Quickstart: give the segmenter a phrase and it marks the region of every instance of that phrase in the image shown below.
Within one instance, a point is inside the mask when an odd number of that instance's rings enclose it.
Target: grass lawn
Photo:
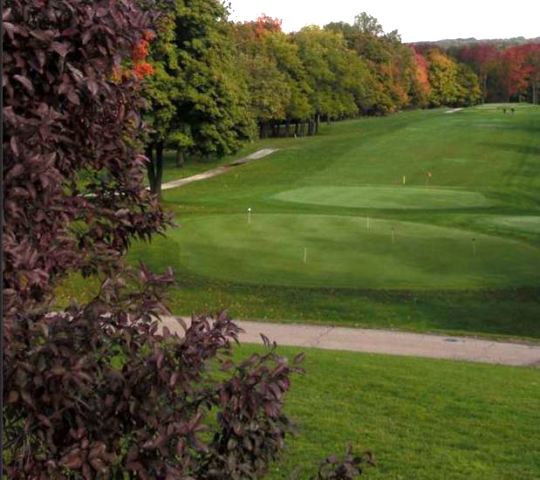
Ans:
[[[212,179],[165,192],[166,207],[175,212],[179,227],[151,245],[136,245],[130,254],[134,261],[143,260],[158,270],[172,264],[179,283],[170,300],[176,313],[229,308],[233,316],[284,321],[303,321],[377,327],[540,338],[540,107],[517,105],[515,116],[503,115],[498,104],[446,114],[444,109],[401,113],[385,118],[367,118],[322,126],[320,136],[310,138],[267,140],[252,145],[253,149],[273,146],[282,149],[271,156]]]
[[[299,435],[288,442],[284,457],[273,469],[270,480],[286,479],[295,467],[300,467],[300,473],[313,471],[314,463],[331,453],[341,453],[349,441],[358,453],[368,449],[374,452],[379,465],[366,475],[367,479],[464,480],[531,480],[540,478],[540,451],[537,446],[540,435],[540,378],[537,370],[531,369],[434,360],[314,350],[304,350],[308,354],[305,363],[306,375],[293,378],[293,387],[287,399],[287,412],[299,425]],[[260,348],[244,345],[238,348],[238,356],[244,356]],[[280,348],[280,353],[292,357],[299,349]]]
[[[245,214],[192,216],[182,222],[182,228],[172,231],[166,239],[158,239],[150,250],[145,244],[133,250],[131,254],[154,265],[168,263],[180,272],[184,267],[205,276],[226,281],[233,278],[238,282],[279,286],[391,289],[460,289],[491,288],[540,284],[540,249],[512,239],[452,228],[412,222],[355,216],[296,214],[256,214],[248,221]],[[151,254],[154,250],[161,253],[162,261]]]
[[[132,262],[144,261],[157,271],[173,265],[179,285],[171,292],[169,303],[177,314],[228,309],[234,317],[241,318],[488,335],[540,339],[540,106],[515,105],[516,115],[503,115],[499,105],[488,105],[446,114],[445,109],[405,112],[383,118],[365,118],[322,126],[318,137],[264,140],[248,145],[239,157],[259,148],[276,147],[281,150],[264,159],[232,169],[224,175],[164,192],[165,207],[175,213],[177,226],[150,244],[134,244],[130,254]],[[166,180],[214,167],[216,163],[187,165],[181,174],[168,161]],[[89,286],[76,280],[63,290],[64,298]]]

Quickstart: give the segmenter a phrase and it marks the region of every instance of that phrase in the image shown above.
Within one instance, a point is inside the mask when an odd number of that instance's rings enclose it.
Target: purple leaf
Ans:
[[[23,87],[31,94],[35,93],[34,92],[34,88],[31,81],[26,77],[21,75],[14,75],[13,78],[23,85]]]

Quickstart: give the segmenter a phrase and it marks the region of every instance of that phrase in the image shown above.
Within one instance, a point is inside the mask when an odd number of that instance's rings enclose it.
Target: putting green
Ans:
[[[372,186],[352,187],[322,186],[304,187],[279,193],[273,196],[274,199],[290,202],[328,206],[379,209],[456,209],[480,207],[488,207],[493,204],[482,194],[478,192],[430,187],[416,187],[403,185],[401,186]]]
[[[248,224],[247,215],[232,214],[191,217],[183,221],[180,228],[169,232],[168,239],[156,240],[167,242],[168,262],[181,272],[186,269],[197,274],[217,279],[251,284],[342,288],[397,289],[463,289],[540,284],[540,249],[518,242],[493,236],[475,234],[463,230],[399,221],[355,217],[325,215],[253,214]],[[140,260],[153,262],[151,258],[145,259],[146,249],[134,253]]]

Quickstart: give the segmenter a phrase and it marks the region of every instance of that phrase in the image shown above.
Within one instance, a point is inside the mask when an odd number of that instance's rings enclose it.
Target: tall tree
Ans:
[[[413,90],[413,85],[416,75],[414,67],[414,56],[410,49],[401,43],[400,35],[395,31],[386,34],[377,19],[365,13],[361,13],[355,17],[355,22],[351,25],[340,23],[333,23],[326,25],[325,29],[343,34],[349,48],[356,52],[366,64],[373,77],[378,85],[374,89],[377,97],[372,109],[373,113],[385,113],[397,110],[412,103],[410,95]]]
[[[454,55],[458,60],[470,66],[480,78],[480,83],[482,90],[483,101],[486,101],[488,97],[488,91],[487,87],[488,83],[488,77],[492,66],[499,56],[499,52],[494,44],[485,43],[483,44],[468,45],[460,48],[450,50],[449,53]]]
[[[253,134],[253,125],[248,110],[247,86],[235,63],[235,51],[226,7],[218,0],[176,0],[175,9],[169,15],[165,26],[163,39],[151,53],[158,73],[149,82],[147,91],[151,106],[147,111],[154,132],[147,142],[146,154],[150,159],[149,178],[152,191],[159,195],[161,190],[161,180],[165,148],[174,147],[182,157],[185,153],[204,157],[225,155],[234,152],[240,147],[242,140],[250,138]]]
[[[281,31],[281,21],[262,15],[256,21],[237,24],[235,30],[238,47],[241,53],[240,57],[245,70],[251,94],[251,111],[259,126],[260,136],[279,135],[282,124],[286,123],[286,132],[289,132],[290,123],[302,123],[313,117],[314,109],[310,101],[311,88],[307,71],[299,56],[298,47],[293,41],[293,37]]]
[[[437,107],[442,105],[455,106],[466,106],[478,103],[481,99],[481,91],[477,76],[469,67],[458,63],[438,48],[433,48],[424,53],[429,66],[429,77],[431,88],[429,99],[431,106]]]

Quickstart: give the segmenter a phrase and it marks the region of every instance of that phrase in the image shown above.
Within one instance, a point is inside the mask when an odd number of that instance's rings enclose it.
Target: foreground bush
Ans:
[[[140,47],[152,37],[153,1],[144,1],[144,7],[130,0],[7,0],[3,6],[4,70],[3,74],[4,116],[4,279],[4,475],[11,479],[59,480],[64,479],[259,479],[279,452],[292,426],[283,412],[283,401],[300,358],[291,366],[270,347],[267,353],[235,364],[229,357],[239,331],[225,314],[213,319],[195,316],[182,337],[159,327],[159,315],[167,312],[160,301],[160,289],[172,280],[172,272],[158,276],[142,268],[136,276],[125,268],[121,259],[133,238],[147,239],[163,231],[169,220],[142,182],[146,159],[139,154],[141,126],[139,112],[142,102],[139,83],[141,76],[152,72],[140,59]],[[52,293],[57,281],[72,271],[100,275],[103,281],[99,296],[84,307],[75,305],[62,312],[51,311]],[[347,455],[342,461],[331,457],[321,466],[318,479],[353,479],[364,460]]]
[[[159,284],[169,280],[168,276],[157,277],[142,269],[138,291],[122,291],[113,280],[106,282],[99,297],[84,308],[73,307],[62,313],[20,315],[8,332],[11,347],[6,356],[6,446],[13,455],[5,470],[9,478],[68,478],[68,472],[79,472],[83,478],[125,478],[126,473],[149,479],[160,478],[259,478],[282,447],[285,434],[290,431],[290,423],[283,413],[283,397],[290,387],[289,376],[298,367],[289,365],[271,349],[264,356],[255,355],[238,365],[230,361],[231,343],[236,341],[239,329],[224,315],[217,318],[194,317],[182,337],[160,328],[157,319],[161,307],[155,291]]]
[[[260,479],[283,447],[285,436],[292,431],[291,423],[283,413],[284,397],[290,386],[290,373],[300,372],[301,355],[291,365],[267,342],[268,352],[237,363],[231,359],[232,345],[237,340],[239,329],[224,313],[216,318],[194,317],[181,336],[159,325],[158,316],[164,312],[159,297],[160,286],[171,281],[171,274],[156,276],[143,269],[127,290],[120,279],[108,280],[95,300],[84,307],[74,306],[61,313],[19,315],[6,332],[10,347],[5,357],[5,451],[9,454],[4,468],[8,478],[63,479],[71,478],[146,479]],[[317,479],[352,479],[361,473],[361,467],[372,459],[349,454],[343,459],[329,457],[320,467]]]

